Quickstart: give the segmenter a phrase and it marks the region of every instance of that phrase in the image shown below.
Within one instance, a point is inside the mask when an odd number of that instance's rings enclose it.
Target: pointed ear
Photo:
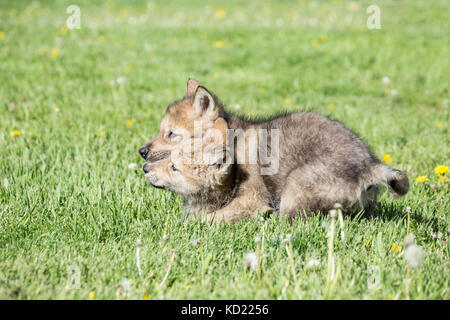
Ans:
[[[210,118],[214,119],[219,114],[217,105],[213,96],[205,87],[199,86],[195,92],[194,101],[193,107],[195,112],[200,115],[204,114],[208,114]]]
[[[188,82],[187,83],[187,88],[186,97],[189,97],[194,96],[197,89],[201,85],[197,80],[189,78]]]

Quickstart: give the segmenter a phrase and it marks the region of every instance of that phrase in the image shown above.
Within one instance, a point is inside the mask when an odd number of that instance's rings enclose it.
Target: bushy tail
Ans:
[[[391,192],[396,196],[403,196],[408,192],[409,188],[409,180],[407,174],[399,170],[391,168],[378,162],[372,169],[372,181],[376,184],[382,184],[388,187]]]

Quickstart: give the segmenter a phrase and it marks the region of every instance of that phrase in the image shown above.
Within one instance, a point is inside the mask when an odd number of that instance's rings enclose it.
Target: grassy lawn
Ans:
[[[449,227],[450,207],[448,180],[433,171],[439,165],[450,165],[449,127],[450,31],[450,1],[376,1],[381,9],[381,30],[366,29],[367,7],[375,1],[253,1],[202,2],[198,1],[76,1],[81,9],[81,29],[66,29],[67,8],[74,1],[0,1],[0,298],[5,299],[279,299],[450,299]],[[378,219],[344,218],[345,244],[342,240],[338,221],[334,237],[335,275],[329,280],[327,232],[334,222],[327,216],[316,216],[307,221],[295,221],[292,225],[279,217],[230,225],[214,226],[185,222],[181,199],[171,193],[151,188],[144,178],[137,149],[157,133],[166,105],[184,95],[187,77],[194,77],[218,95],[230,111],[248,115],[266,115],[282,110],[312,110],[333,117],[358,133],[381,159],[388,153],[391,166],[408,172],[412,186],[406,197],[396,200],[383,192]],[[408,233],[414,233],[416,244],[424,250],[422,265],[410,269],[404,256],[403,240]],[[246,269],[244,255],[250,252],[257,254],[257,269]],[[73,274],[80,274],[79,287],[67,285]],[[137,239],[142,241],[139,251],[141,275],[136,262]],[[321,261],[316,268],[307,268],[312,259]],[[420,176],[428,176],[425,182],[414,183]],[[137,169],[128,169],[129,163],[137,163]],[[439,231],[442,237],[431,237]]]

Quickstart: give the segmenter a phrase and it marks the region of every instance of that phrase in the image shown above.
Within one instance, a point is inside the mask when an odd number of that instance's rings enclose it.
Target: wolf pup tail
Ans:
[[[408,192],[409,188],[409,180],[407,174],[399,170],[391,168],[385,165],[378,163],[372,167],[372,177],[375,184],[382,184],[388,187],[392,193],[396,196],[403,196]]]

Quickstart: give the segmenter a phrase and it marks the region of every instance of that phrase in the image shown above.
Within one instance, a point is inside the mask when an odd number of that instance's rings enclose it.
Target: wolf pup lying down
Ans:
[[[250,120],[227,113],[215,95],[191,78],[187,85],[186,97],[169,105],[161,122],[159,135],[138,150],[141,156],[151,163],[143,167],[148,181],[155,186],[168,189],[185,197],[188,214],[215,214],[219,221],[232,221],[257,216],[258,212],[271,210],[292,217],[299,213],[328,212],[337,202],[342,205],[344,211],[353,212],[363,209],[369,217],[374,213],[380,185],[387,186],[394,195],[399,196],[406,194],[409,188],[409,180],[405,173],[382,164],[356,135],[339,123],[312,112],[293,113],[264,120]],[[207,141],[206,145],[221,146],[224,155],[230,154],[231,160],[224,163],[203,162],[181,168],[173,164],[183,158],[175,155],[180,153],[181,147],[191,145],[194,140]],[[205,181],[198,174],[201,170],[223,172],[221,179]],[[270,168],[267,167],[267,153],[272,155]],[[166,170],[167,174],[164,178],[156,173],[160,170]],[[184,179],[174,177],[171,168]],[[195,183],[189,183],[188,177],[196,177]]]

